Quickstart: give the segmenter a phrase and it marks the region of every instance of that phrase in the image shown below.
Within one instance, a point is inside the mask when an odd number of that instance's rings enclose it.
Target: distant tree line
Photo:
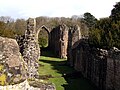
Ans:
[[[15,38],[17,34],[18,35],[23,35],[26,28],[26,21],[23,19],[17,19],[16,21],[10,17],[8,16],[1,16],[0,19],[0,36],[12,38]]]

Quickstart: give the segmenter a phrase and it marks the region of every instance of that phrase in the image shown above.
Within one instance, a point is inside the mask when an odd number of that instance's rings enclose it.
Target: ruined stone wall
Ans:
[[[64,24],[62,25],[60,25],[52,30],[51,33],[51,46],[50,44],[51,47],[54,51],[58,57],[63,58],[67,58],[67,54],[68,40],[68,27]]]
[[[56,90],[55,86],[51,84],[47,84],[46,86],[46,84],[42,84],[37,87],[34,87],[31,85],[30,84],[27,80],[24,81],[18,84],[10,85],[4,86],[0,86],[0,90]]]
[[[27,62],[29,61],[26,53],[32,51],[34,52],[35,50],[34,51],[32,50],[33,48],[37,50],[36,57],[35,55],[31,55],[37,58],[38,57],[40,56],[37,54],[41,52],[38,52],[38,36],[41,29],[42,28],[43,28],[47,31],[49,36],[48,35],[49,39],[49,43],[48,47],[55,52],[56,56],[58,56],[60,58],[66,58],[71,56],[71,53],[72,47],[75,43],[81,39],[81,34],[80,27],[78,25],[74,25],[69,27],[64,24],[62,24],[56,27],[51,30],[46,27],[45,25],[41,26],[37,31],[36,28],[36,23],[35,19],[29,19],[27,24],[27,28],[26,32],[24,36],[16,38],[19,40],[17,40],[19,44],[21,53],[23,54],[24,58]],[[70,60],[71,60],[71,58],[67,59]],[[72,66],[72,63],[69,64]]]
[[[120,88],[120,50],[119,50],[115,48],[108,51],[106,50],[101,49],[91,48],[88,43],[87,40],[83,39],[79,41],[79,45],[77,47],[73,47],[72,52],[72,57],[73,65],[75,69],[82,72],[83,76],[90,80],[91,81],[98,87],[99,87],[100,90],[119,90]]]
[[[67,54],[68,40],[68,27],[64,24],[60,26],[60,41],[59,39],[60,45],[60,50],[59,54],[60,58],[67,58]]]
[[[40,57],[40,48],[38,42],[36,27],[36,23],[35,19],[29,18],[27,22],[27,30],[26,30],[24,38],[22,42],[23,44],[22,49],[24,50],[20,53],[22,53],[24,59],[28,66],[28,70],[27,73],[28,71],[28,76],[29,78],[33,78],[37,75],[38,75],[37,69],[38,67],[38,61],[37,61]]]
[[[38,79],[36,79],[36,77],[38,74],[38,61],[37,61],[40,57],[40,49],[38,44],[36,26],[35,19],[29,18],[27,22],[27,29],[24,36],[19,38],[18,39],[20,47],[18,44],[16,40],[8,38],[0,37],[0,86],[0,90],[56,90],[55,87],[55,85],[48,83],[44,83]],[[29,79],[29,82],[26,80]],[[21,53],[19,52],[20,50],[21,52]],[[21,54],[22,52],[22,56]],[[36,86],[37,84],[37,88]],[[33,81],[30,81],[31,80]]]
[[[8,38],[0,37],[0,79],[1,77],[0,81],[0,85],[4,85],[8,84],[15,83],[19,82],[27,78],[26,74],[28,69],[26,64],[25,63],[23,58],[22,57],[22,56],[19,51],[19,47],[16,41],[16,40]]]
[[[77,25],[69,27],[68,38],[68,42],[67,55],[68,64],[71,66],[73,66],[72,52],[72,47],[76,46],[78,42],[81,38],[81,34],[80,27]]]
[[[38,36],[41,29],[41,28],[45,28],[48,33],[49,37],[49,45],[48,45],[50,49],[54,51],[59,58],[67,58],[67,54],[68,42],[68,33],[69,29],[68,28],[65,24],[59,25],[60,26],[53,28],[55,29],[49,30],[52,32],[49,32],[48,27],[47,29],[44,25],[42,26],[37,30],[36,29],[36,23],[35,19],[30,18],[29,20],[28,18],[27,25],[27,29],[24,36],[20,37],[18,37],[16,38],[18,42],[20,49],[21,54],[22,52],[23,57],[26,62],[26,63],[28,66],[28,77],[32,77],[31,78],[35,76],[36,74],[37,76],[37,69],[38,65],[36,60],[38,60],[40,55],[40,49],[38,43]]]
[[[59,35],[59,27],[57,27],[53,28],[53,30],[51,32],[51,39],[50,48],[55,52],[58,57],[59,53],[59,40],[60,36]]]
[[[107,69],[106,84],[106,88],[109,90],[120,90],[120,50],[116,49],[118,48],[113,48],[110,52],[109,50],[109,55],[107,59]]]

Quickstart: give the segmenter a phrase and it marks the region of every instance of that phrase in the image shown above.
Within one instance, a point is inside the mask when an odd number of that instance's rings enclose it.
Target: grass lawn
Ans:
[[[85,79],[83,77],[77,78],[65,77],[67,78],[62,77],[63,75],[63,74],[67,73],[71,73],[75,71],[74,69],[65,65],[66,60],[52,57],[45,56],[41,56],[41,57],[39,61],[39,62],[41,66],[39,68],[39,72],[40,76],[42,75],[46,75],[51,76],[53,77],[48,77],[48,81],[54,83],[56,87],[56,90],[97,90],[95,89],[94,89],[93,85],[92,85]]]

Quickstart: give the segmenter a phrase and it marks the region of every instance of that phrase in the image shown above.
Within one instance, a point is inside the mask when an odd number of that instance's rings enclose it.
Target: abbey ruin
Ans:
[[[120,61],[119,63],[120,56],[119,58],[120,51],[116,48],[114,48],[110,50],[109,51],[92,47],[89,46],[88,42],[88,38],[83,38],[81,35],[80,26],[76,25],[74,26],[68,27],[64,24],[62,24],[52,30],[50,30],[49,35],[49,47],[52,48],[60,58],[67,58],[67,61],[69,65],[73,67],[77,70],[82,72],[83,76],[90,80],[91,81],[98,87],[101,89],[99,90],[119,90],[120,86],[120,77],[119,69]]]
[[[40,48],[38,42],[38,37],[39,33],[42,28],[47,31],[49,38],[49,45],[48,47],[52,49],[56,54],[59,58],[66,58],[67,60],[67,64],[72,67],[81,72],[85,78],[89,79],[92,82],[101,90],[119,90],[120,88],[120,50],[116,49],[115,47],[110,50],[105,50],[93,47],[90,46],[88,42],[88,38],[83,38],[81,34],[81,29],[79,25],[75,25],[68,27],[67,25],[63,24],[60,25],[56,27],[51,30],[44,25],[43,25],[37,29],[36,26],[36,20],[30,17],[27,21],[27,28],[24,36],[17,38],[17,43],[16,41],[12,39],[8,39],[0,37],[0,64],[5,66],[8,74],[7,76],[8,76],[7,80],[9,81],[13,74],[16,74],[13,76],[15,76],[13,80],[12,81],[16,82],[20,80],[24,80],[27,78],[37,78],[38,74],[38,69],[39,65],[37,60],[40,58]],[[48,89],[51,90],[55,90],[54,86],[50,86],[54,89]],[[15,62],[13,64],[13,60],[14,58]],[[3,74],[6,72],[0,72]],[[19,47],[17,44],[18,41]],[[7,48],[8,46],[9,44],[9,48]]]
[[[38,42],[38,37],[39,33],[42,28],[48,32],[49,38],[49,45],[48,47],[54,51],[59,58],[67,58],[71,57],[71,53],[72,47],[75,43],[81,39],[81,35],[80,28],[78,25],[73,26],[69,28],[64,24],[60,25],[56,27],[51,30],[50,30],[45,26],[44,25],[37,29],[36,27],[36,23],[35,19],[29,18],[27,22],[27,30],[25,31],[25,35],[19,39],[17,40],[19,44],[21,52],[21,54],[22,54],[25,61],[28,66],[28,77],[33,77],[38,75],[37,72],[38,64],[36,60],[38,60],[40,57],[40,50]],[[71,59],[72,58],[68,59],[71,60]]]

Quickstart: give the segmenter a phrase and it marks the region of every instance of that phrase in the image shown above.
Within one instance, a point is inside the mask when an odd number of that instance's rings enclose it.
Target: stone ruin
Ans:
[[[68,62],[69,65],[72,66],[72,56],[71,58],[72,54],[73,53],[71,53],[73,45],[82,38],[80,30],[80,27],[78,25],[74,25],[69,27],[64,24],[62,24],[56,27],[51,30],[46,27],[45,25],[41,26],[37,31],[36,28],[37,30],[36,25],[36,20],[31,18],[29,20],[28,18],[27,25],[27,29],[24,36],[20,39],[18,39],[18,41],[20,48],[22,54],[25,61],[28,66],[28,77],[31,78],[32,78],[38,75],[37,72],[38,64],[36,60],[38,60],[40,56],[40,49],[38,43],[38,37],[39,33],[42,28],[48,32],[49,38],[49,48],[54,51],[59,58],[68,58],[69,61]]]
[[[16,83],[20,81],[25,80],[27,76],[26,75],[28,69],[26,64],[25,63],[25,62],[21,55],[19,51],[19,47],[16,41],[16,40],[11,39],[7,38],[0,37],[0,78],[3,78],[2,80],[0,79],[0,84],[2,85],[6,85],[10,83]]]
[[[22,53],[23,57],[25,59],[25,61],[28,61],[28,60],[26,60],[26,59],[29,59],[30,57],[27,57],[26,51],[27,53],[30,52],[31,50],[30,50],[30,44],[37,43],[36,45],[31,45],[31,46],[34,46],[37,47],[36,50],[38,50],[38,51],[34,51],[34,53],[33,54],[37,52],[40,50],[38,48],[39,45],[37,45],[38,44],[38,35],[39,35],[40,30],[44,28],[44,30],[46,30],[48,34],[49,39],[48,39],[49,40],[48,43],[49,43],[48,48],[51,49],[52,51],[54,51],[57,57],[59,57],[59,58],[67,58],[68,57],[68,55],[71,56],[71,55],[68,54],[68,49],[70,49],[72,44],[73,45],[75,42],[81,39],[81,32],[80,32],[80,27],[77,25],[69,27],[66,25],[65,24],[62,24],[55,27],[55,28],[50,29],[45,26],[45,25],[40,26],[40,28],[38,28],[36,27],[36,20],[35,19],[33,21],[31,21],[32,19],[31,20],[30,19],[28,20],[27,29],[25,33],[25,35],[17,40],[19,44],[21,52]],[[29,20],[30,22],[35,23],[33,25],[30,25]],[[36,53],[36,57],[38,57]],[[34,55],[31,55],[31,56],[34,56]],[[73,40],[72,42],[71,40]],[[38,54],[39,56],[40,54]],[[27,47],[28,47],[28,50]],[[32,30],[32,29],[34,29]],[[29,45],[27,46],[27,45]],[[30,56],[28,55],[28,56]],[[36,46],[37,45],[37,46]],[[29,51],[30,50],[30,51]],[[32,50],[33,51],[33,50]],[[40,52],[39,52],[40,53]],[[70,53],[70,52],[69,52]],[[26,55],[25,54],[26,54]],[[36,59],[37,59],[37,58]]]
[[[67,60],[68,64],[76,69],[76,70],[81,72],[85,78],[89,79],[91,81],[101,90],[119,90],[120,88],[120,51],[116,48],[114,48],[110,50],[105,50],[92,47],[90,47],[88,43],[88,39],[84,38],[81,36],[80,27],[77,25],[68,27],[64,24],[62,24],[50,30],[44,26],[39,27],[41,28],[45,28],[49,34],[49,47],[55,52],[58,57],[63,58],[67,58]],[[0,79],[2,75],[4,77],[6,78],[2,81],[0,83],[5,84],[8,82],[18,83],[19,81],[23,81],[27,78],[34,78],[38,76],[38,63],[37,61],[40,57],[40,49],[38,43],[38,34],[40,30],[36,30],[36,23],[35,19],[30,18],[27,22],[27,29],[24,36],[17,39],[19,46],[18,48],[18,46],[16,40],[0,37]],[[55,90],[54,86],[51,86],[52,89],[48,89],[51,90]],[[24,85],[24,86],[28,85],[26,81]],[[24,90],[30,90],[31,87],[28,88]],[[22,84],[17,85],[14,86],[16,87],[20,85]],[[0,89],[1,89],[5,87],[0,87]],[[20,47],[20,53],[19,51],[19,47]],[[40,88],[36,89],[34,90],[40,90],[38,89]]]
[[[82,38],[80,30],[80,27],[77,25],[70,27],[69,34],[68,33],[69,38],[68,36],[68,43],[67,54],[68,58],[67,56],[68,64],[71,66],[73,66],[72,53],[72,49],[75,44]]]
[[[91,81],[101,90],[120,90],[120,50],[119,50],[116,48],[111,49],[109,50],[105,50],[97,48],[91,47],[89,46],[88,41],[87,39],[82,39],[80,40],[79,40],[77,44],[73,46],[72,50],[71,50],[72,52],[71,57],[72,57],[71,59],[72,65],[76,70],[81,72],[85,78],[89,79]]]
[[[56,27],[51,30],[46,29],[49,33],[49,47],[55,52],[58,57],[63,58],[67,58],[67,61],[69,65],[73,67],[77,70],[81,72],[85,78],[89,79],[91,81],[101,90],[119,90],[120,88],[120,52],[119,50],[115,48],[108,51],[107,50],[99,49],[92,47],[90,47],[88,43],[88,39],[84,38],[81,36],[80,27],[77,25],[68,27],[64,24],[63,24]],[[21,40],[25,43],[20,44],[21,50],[23,50],[23,57],[25,60],[26,64],[28,64],[28,68],[29,76],[30,77],[37,75],[37,69],[34,67],[37,67],[37,63],[36,61],[39,57],[40,54],[37,42],[38,35],[39,31],[38,30],[36,35],[36,29],[35,31],[36,26],[35,23],[35,19],[29,19],[27,28],[26,33],[23,39]],[[28,57],[31,56],[33,57]]]
[[[30,78],[34,78],[34,77],[38,76],[38,71],[37,71],[39,66],[38,63],[38,61],[40,57],[40,48],[38,42],[38,33],[36,29],[36,20],[32,18],[29,18],[27,21],[27,28],[25,32],[25,35],[18,37],[16,37],[16,39],[19,45],[20,51],[25,61],[28,68],[27,72],[27,76]]]
[[[38,64],[38,60],[40,57],[40,48],[37,39],[38,36],[37,35],[35,19],[30,18],[27,22],[27,29],[24,36],[18,39],[19,42],[17,43],[16,40],[13,39],[0,37],[0,85],[4,85],[2,86],[0,86],[0,90],[42,90],[55,90],[55,85],[46,83],[38,82],[41,80],[37,79],[38,73],[38,69],[39,65]],[[34,79],[34,81],[29,81],[28,83],[27,79]],[[38,87],[34,87],[34,82],[35,84],[38,83]],[[19,43],[20,46],[18,46],[18,43]],[[32,82],[33,84],[30,83]]]
[[[37,72],[38,68],[38,65],[39,67],[38,63],[37,59],[38,61],[40,57],[40,49],[37,38],[38,37],[37,34],[36,27],[36,23],[35,19],[29,18],[27,22],[27,29],[25,33],[25,35],[23,40],[23,44],[22,48],[23,46],[23,50],[22,54],[25,61],[28,66],[28,72],[27,70],[28,76],[29,78],[33,78],[38,75],[38,70]]]
[[[71,26],[69,27],[64,24],[63,24],[61,25],[60,25],[52,29],[50,35],[51,35],[50,38],[51,38],[50,41],[50,47],[53,51],[54,49],[54,51],[59,58],[69,58],[69,60],[71,59],[69,57],[71,56],[71,49],[74,43],[79,40],[81,39],[81,35],[80,28],[78,25]]]
[[[27,30],[25,31],[25,35],[19,38],[17,38],[18,43],[20,47],[20,52],[21,52],[23,57],[25,61],[28,66],[28,76],[29,78],[33,78],[33,77],[38,75],[37,72],[38,64],[36,60],[38,60],[40,56],[40,49],[38,43],[38,36],[41,29],[43,28],[48,32],[49,38],[49,48],[54,51],[59,58],[67,58],[68,53],[67,55],[68,46],[71,44],[69,44],[70,40],[69,42],[70,37],[69,37],[70,35],[74,36],[74,38],[71,39],[79,40],[81,36],[80,31],[79,25],[78,27],[77,25],[72,27],[73,28],[69,28],[64,24],[60,25],[56,27],[51,30],[48,29],[45,25],[41,26],[37,31],[36,28],[37,30],[36,26],[36,22],[35,19],[30,18],[29,20],[28,18],[27,25]],[[75,38],[78,34],[79,36]],[[72,44],[74,43],[73,41]],[[69,32],[70,31],[72,32]],[[70,33],[72,34],[69,34]]]
[[[67,58],[67,53],[68,39],[68,27],[64,24],[62,25],[60,25],[54,28],[53,29],[51,32],[50,48],[53,50],[54,50],[54,51],[59,58]]]
[[[50,84],[46,84],[44,83],[38,82],[38,87],[37,87],[33,85],[30,85],[34,83],[31,83],[31,84],[26,80],[22,82],[17,84],[12,85],[0,86],[0,90],[56,90],[54,86]]]
[[[67,54],[69,57],[70,55],[70,54],[68,55],[67,52],[68,48],[75,43],[75,41],[79,40],[81,36],[80,31],[80,30],[79,26],[73,26],[70,28],[68,27],[64,24],[58,26],[49,31],[44,25],[39,28],[39,30],[36,30],[36,20],[32,18],[29,18],[27,21],[27,28],[25,32],[25,35],[21,37],[17,37],[17,42],[15,40],[7,38],[0,37],[0,68],[0,75],[2,75],[5,77],[6,77],[4,81],[1,81],[5,86],[7,81],[10,85],[11,82],[15,84],[23,81],[28,78],[36,78],[38,75],[38,66],[39,68],[38,61],[37,61],[40,57],[40,48],[38,42],[38,35],[40,31],[41,28],[45,28],[47,31],[49,35],[49,47],[52,48],[58,57],[63,58],[67,58]],[[51,90],[55,90],[54,86],[51,86],[51,88],[54,88],[54,89],[48,89]],[[71,41],[68,40],[75,40],[74,42],[70,43]],[[11,89],[10,88],[11,86],[9,87],[5,87]],[[4,87],[1,87],[1,89],[4,88]],[[19,84],[17,85],[18,87],[19,85]],[[18,42],[18,44],[16,43]],[[19,44],[19,46],[17,45]],[[16,85],[14,86],[16,87]],[[35,90],[37,90],[36,88]]]

